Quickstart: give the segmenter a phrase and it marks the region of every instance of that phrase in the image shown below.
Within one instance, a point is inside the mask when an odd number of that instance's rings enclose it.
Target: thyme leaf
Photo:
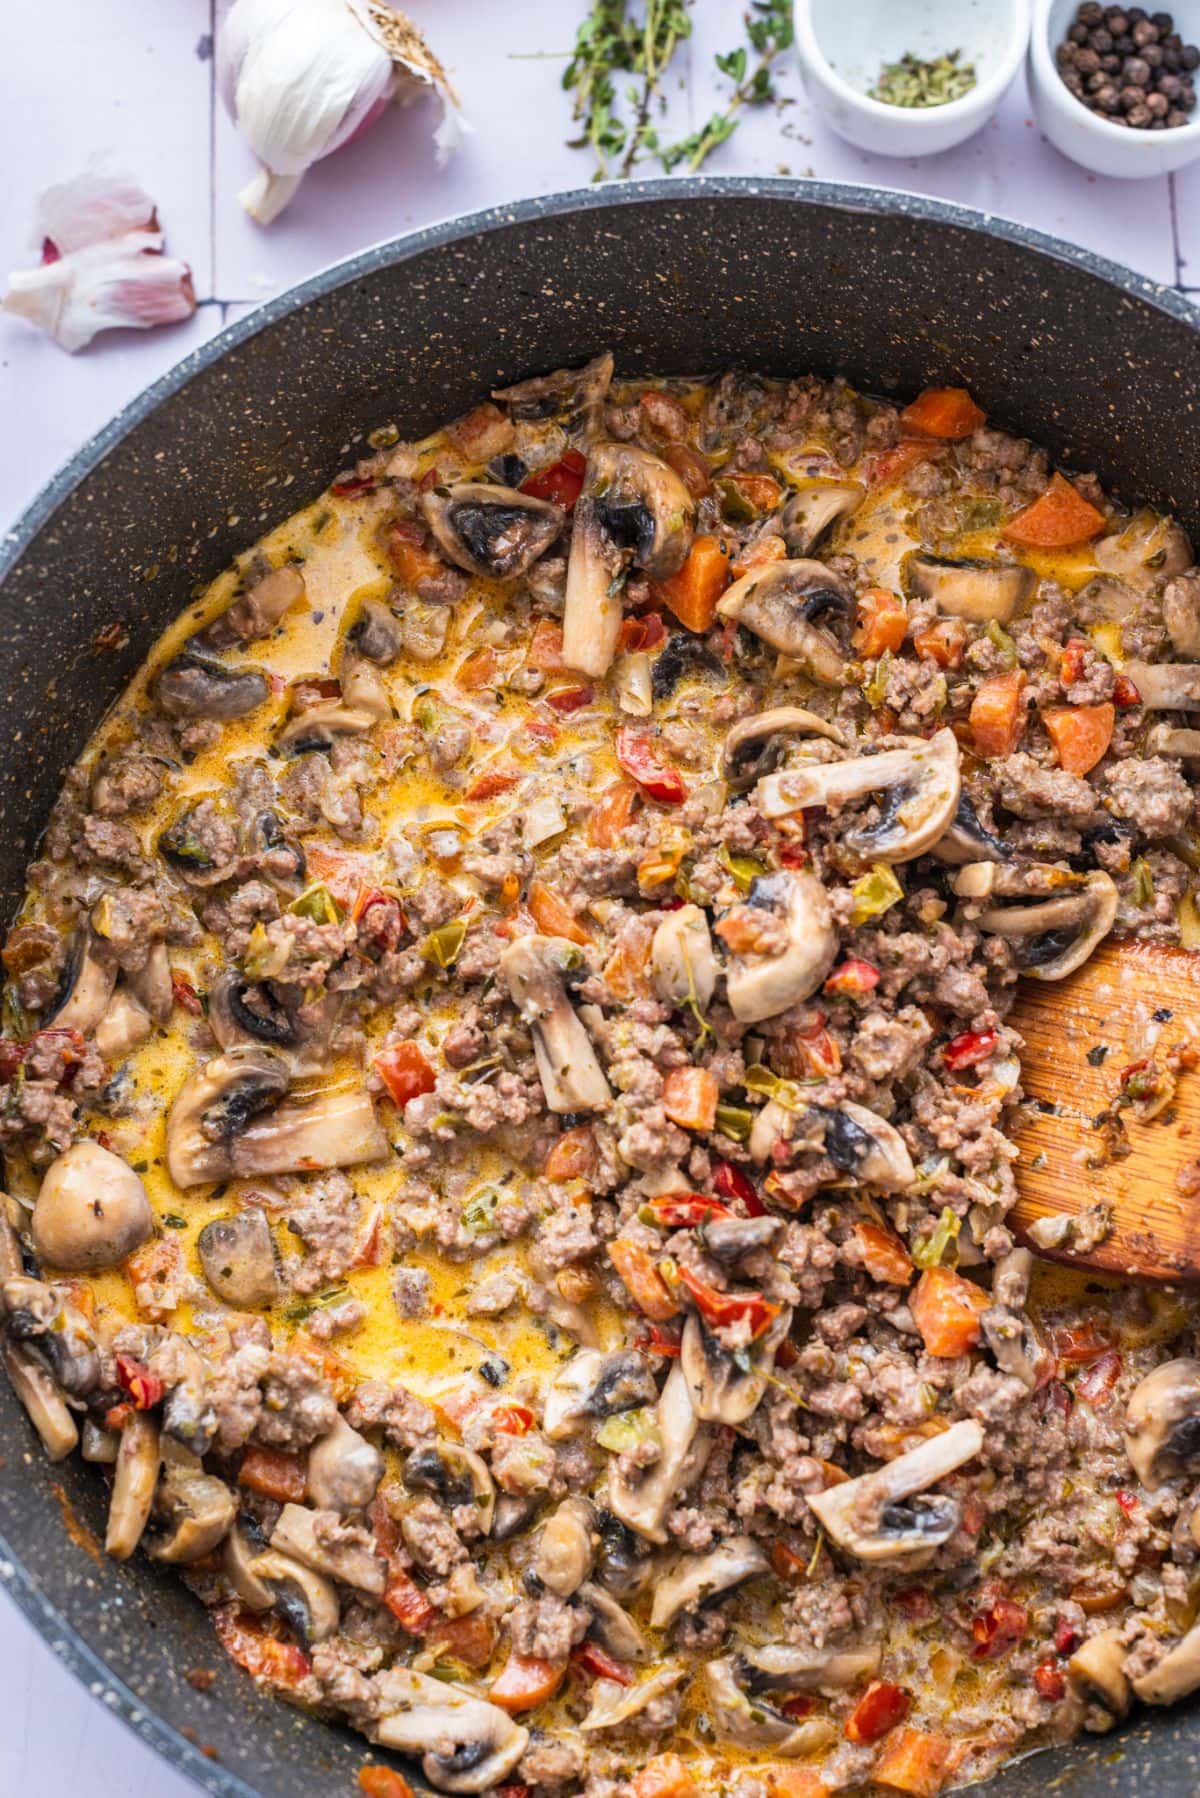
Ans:
[[[752,66],[746,45],[714,59],[719,72],[733,83],[733,91],[724,108],[714,113],[698,131],[674,144],[658,147],[661,164],[668,172],[685,162],[689,172],[695,172],[711,153],[734,134],[742,107],[763,105],[777,98],[772,79],[772,66],[779,55],[791,47],[794,40],[792,0],[755,0],[744,16],[746,36],[756,58]]]

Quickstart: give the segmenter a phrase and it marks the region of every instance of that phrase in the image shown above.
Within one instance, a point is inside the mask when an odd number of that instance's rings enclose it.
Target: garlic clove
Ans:
[[[0,307],[38,327],[72,353],[85,347],[99,331],[120,327],[144,329],[189,318],[196,304],[189,266],[163,254],[164,237],[158,227],[154,204],[129,176],[91,172],[47,190],[38,201],[35,232],[43,247],[40,267],[10,274],[9,290]]]
[[[288,205],[307,169],[367,129],[392,100],[434,90],[442,100],[443,117],[435,137],[442,157],[454,146],[461,128],[455,96],[443,69],[411,21],[383,0],[234,0],[218,42],[218,81],[228,112],[263,167],[238,197],[256,222],[268,224]]]

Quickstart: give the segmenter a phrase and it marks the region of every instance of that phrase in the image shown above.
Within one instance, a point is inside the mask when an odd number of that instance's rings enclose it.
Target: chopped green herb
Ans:
[[[869,91],[870,97],[889,105],[907,108],[922,108],[938,106],[961,98],[975,86],[977,78],[974,64],[960,62],[962,51],[958,49],[929,61],[906,52],[899,61],[884,65],[876,83]]]
[[[161,1220],[165,1227],[174,1230],[183,1230],[188,1227],[186,1219],[174,1213],[166,1213]]]

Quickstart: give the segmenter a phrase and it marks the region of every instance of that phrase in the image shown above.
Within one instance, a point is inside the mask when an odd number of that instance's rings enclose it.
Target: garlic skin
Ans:
[[[43,257],[39,268],[11,273],[9,290],[0,307],[42,329],[72,354],[86,347],[98,332],[119,327],[143,329],[188,318],[197,307],[189,265],[163,253],[164,241],[153,202],[130,176],[92,171],[46,190],[38,199],[34,232]]]
[[[384,0],[235,0],[220,32],[217,53],[217,78],[227,112],[263,167],[238,197],[246,211],[262,226],[271,223],[291,201],[307,169],[366,129],[394,99],[406,101],[423,91],[434,91],[442,102],[442,116],[435,138],[441,161],[456,147],[464,127],[449,80],[412,21]]]

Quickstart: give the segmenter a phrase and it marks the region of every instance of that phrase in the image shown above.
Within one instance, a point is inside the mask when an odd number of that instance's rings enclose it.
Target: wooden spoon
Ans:
[[[1021,1157],[1015,1166],[1020,1198],[1009,1219],[1019,1237],[1050,1258],[1109,1272],[1167,1281],[1200,1280],[1200,1065],[1192,1069],[1191,1032],[1200,1051],[1200,953],[1148,942],[1108,940],[1075,975],[1056,983],[1024,980],[1010,1020],[1025,1038],[1022,1084],[1027,1098],[1014,1133]],[[1048,1247],[1026,1236],[1030,1226],[1049,1216],[1075,1216],[1099,1203],[1111,1207],[1114,1228],[1092,1248]],[[1153,1097],[1139,1101],[1135,1093],[1148,1086]],[[1160,1107],[1151,1119],[1138,1115],[1156,1105]]]

